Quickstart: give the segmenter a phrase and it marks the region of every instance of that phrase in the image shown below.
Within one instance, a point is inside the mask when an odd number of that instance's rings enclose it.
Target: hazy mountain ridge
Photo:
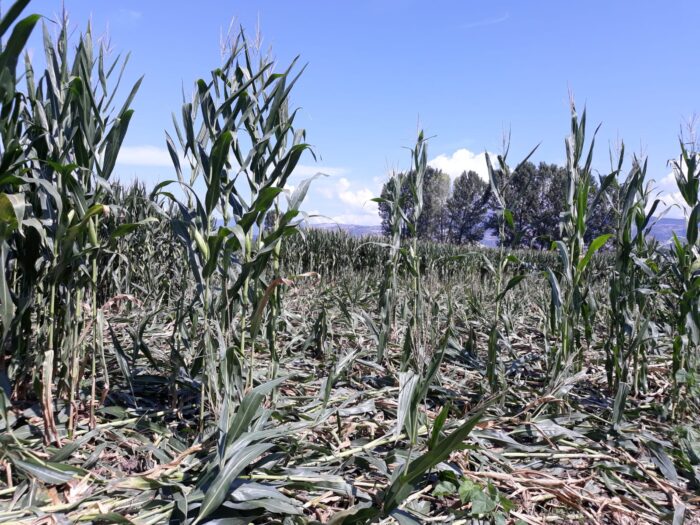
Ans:
[[[665,244],[671,241],[674,231],[678,237],[685,237],[686,222],[684,219],[666,218],[655,219],[651,232],[651,235],[660,242]],[[320,224],[312,224],[307,227],[328,230],[337,229],[358,237],[374,235],[381,235],[381,225],[364,225],[329,223],[322,223]],[[487,231],[481,243],[486,246],[495,246],[497,238],[492,232]]]

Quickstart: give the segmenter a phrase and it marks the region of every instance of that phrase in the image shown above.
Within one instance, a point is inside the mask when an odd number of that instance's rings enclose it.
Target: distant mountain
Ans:
[[[686,231],[686,223],[685,219],[661,218],[656,221],[651,230],[651,235],[659,241],[664,244],[671,242],[674,231],[679,238],[684,238]]]
[[[664,245],[671,241],[674,231],[678,237],[684,237],[686,221],[682,219],[666,218],[656,219],[651,231],[651,235]],[[356,237],[375,235],[381,235],[381,226],[377,225],[372,226],[348,224],[326,223],[308,225],[311,228],[329,230],[335,229],[344,231]],[[497,236],[492,232],[487,230],[481,244],[492,247],[497,245]]]
[[[310,228],[328,230],[335,230],[333,229],[344,231],[354,236],[360,237],[365,236],[381,235],[382,233],[380,225],[373,225],[369,226],[365,225],[341,224],[335,223],[321,223],[319,224],[311,224],[307,226]]]

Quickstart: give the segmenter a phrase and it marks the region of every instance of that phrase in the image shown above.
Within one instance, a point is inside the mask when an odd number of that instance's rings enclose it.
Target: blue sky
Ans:
[[[172,131],[171,113],[180,111],[183,87],[189,97],[194,81],[221,63],[219,42],[233,19],[253,33],[257,25],[280,65],[285,65],[297,54],[307,66],[291,101],[301,108],[300,122],[320,159],[305,158],[296,179],[322,170],[331,176],[317,183],[307,198],[306,209],[345,223],[370,224],[378,222],[374,206],[366,201],[378,193],[390,170],[408,168],[409,159],[406,147],[413,143],[419,123],[431,137],[428,158],[455,177],[464,169],[483,171],[483,151],[500,152],[504,130],[511,129],[511,163],[516,164],[536,143],[542,143],[533,160],[564,163],[564,140],[569,126],[568,93],[571,89],[580,108],[587,105],[590,124],[602,123],[595,165],[602,170],[608,168],[608,147],[623,138],[628,151],[649,156],[649,173],[670,203],[675,199],[668,160],[678,155],[678,136],[684,121],[700,109],[697,98],[700,75],[696,62],[696,22],[700,16],[699,2],[603,1],[572,2],[548,1],[450,1],[370,0],[338,1],[134,1],[104,2],[64,0],[73,25],[80,31],[91,17],[95,33],[108,35],[115,52],[132,52],[126,76],[133,81],[144,73],[145,79],[133,106],[135,112],[118,168],[120,179],[141,178],[150,184],[174,176],[165,150],[164,131]],[[51,0],[31,3],[30,8],[51,18],[61,10],[61,2]],[[41,41],[34,39],[31,44],[38,52]]]

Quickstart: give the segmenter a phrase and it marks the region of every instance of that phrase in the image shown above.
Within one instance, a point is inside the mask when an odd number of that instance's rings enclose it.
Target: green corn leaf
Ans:
[[[693,245],[697,243],[698,237],[698,222],[700,222],[700,203],[696,204],[692,210],[688,219],[686,237],[688,244]]]
[[[30,2],[30,0],[16,0],[10,7],[0,21],[0,38],[9,30],[10,26],[15,22],[22,12]]]
[[[148,217],[142,220],[132,223],[128,223],[119,225],[110,235],[113,238],[119,238],[134,232],[141,227],[149,224],[158,223],[158,219],[154,217]]]
[[[25,199],[24,194],[14,194],[0,193],[0,240],[8,239],[11,234],[20,229],[23,221],[25,210]]]
[[[71,480],[86,473],[84,470],[59,463],[46,462],[38,459],[29,458],[23,459],[16,458],[11,461],[21,470],[32,477],[38,479],[47,484],[58,485],[66,483]]]
[[[481,419],[485,407],[467,420],[463,424],[437,443],[434,449],[430,450],[411,462],[406,470],[394,480],[385,493],[383,507],[386,515],[399,506],[411,493],[414,482],[428,471],[449,457],[451,453],[459,448],[471,431]]]
[[[449,414],[451,407],[451,403],[448,402],[446,405],[444,405],[440,412],[433,423],[433,427],[432,429],[430,438],[428,442],[428,449],[431,450],[435,448],[440,437],[440,434]]]
[[[200,523],[213,512],[217,510],[230,494],[232,484],[240,473],[254,460],[272,447],[273,443],[258,443],[242,447],[228,459],[227,463],[219,472],[209,487],[207,488],[205,496],[194,524]]]
[[[248,431],[249,427],[266,395],[270,393],[281,384],[289,378],[287,377],[281,377],[258,386],[246,394],[241,403],[227,432],[225,443],[227,448],[244,433]]]
[[[521,274],[513,277],[509,280],[505,288],[496,298],[496,302],[501,301],[506,294],[515,287],[525,278],[525,274]]]
[[[212,149],[211,155],[209,179],[207,185],[207,191],[205,199],[205,208],[208,216],[211,216],[218,202],[221,192],[222,171],[228,162],[228,154],[233,138],[231,131],[224,131],[216,140]]]
[[[13,80],[14,78],[18,59],[28,40],[36,24],[41,17],[35,14],[27,17],[18,22],[14,27],[9,39],[7,41],[4,48],[0,54],[0,71],[5,70],[9,71]],[[11,21],[5,18],[0,23],[0,29],[4,32]],[[16,17],[20,13],[12,7],[8,14]]]
[[[591,260],[594,254],[603,247],[610,237],[612,237],[612,234],[605,234],[597,237],[591,242],[588,248],[584,257],[578,262],[576,270],[579,277],[587,267]]]

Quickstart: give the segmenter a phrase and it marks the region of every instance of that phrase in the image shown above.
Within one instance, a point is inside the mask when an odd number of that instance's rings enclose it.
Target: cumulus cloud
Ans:
[[[357,184],[345,177],[341,177],[334,180],[319,181],[314,187],[315,194],[323,198],[323,207],[326,212],[325,217],[315,221],[320,223],[335,222],[340,224],[373,225],[379,224],[378,209],[377,203],[370,201],[379,193],[366,186]]]
[[[658,181],[652,181],[652,186],[655,191],[654,197],[659,198],[661,202],[656,211],[657,215],[664,213],[664,217],[675,218],[685,218],[690,211],[681,194],[678,190],[674,173],[672,172]]]
[[[441,154],[428,162],[429,166],[442,171],[448,174],[453,179],[457,178],[463,171],[474,171],[484,180],[488,180],[488,171],[486,162],[485,153],[475,153],[465,148],[457,149],[452,155]]]
[[[343,202],[351,206],[360,208],[368,206],[374,207],[376,210],[376,203],[371,202],[371,199],[375,197],[374,192],[373,192],[367,188],[363,188],[356,190],[351,190],[351,183],[344,177],[337,182],[338,198]]]

